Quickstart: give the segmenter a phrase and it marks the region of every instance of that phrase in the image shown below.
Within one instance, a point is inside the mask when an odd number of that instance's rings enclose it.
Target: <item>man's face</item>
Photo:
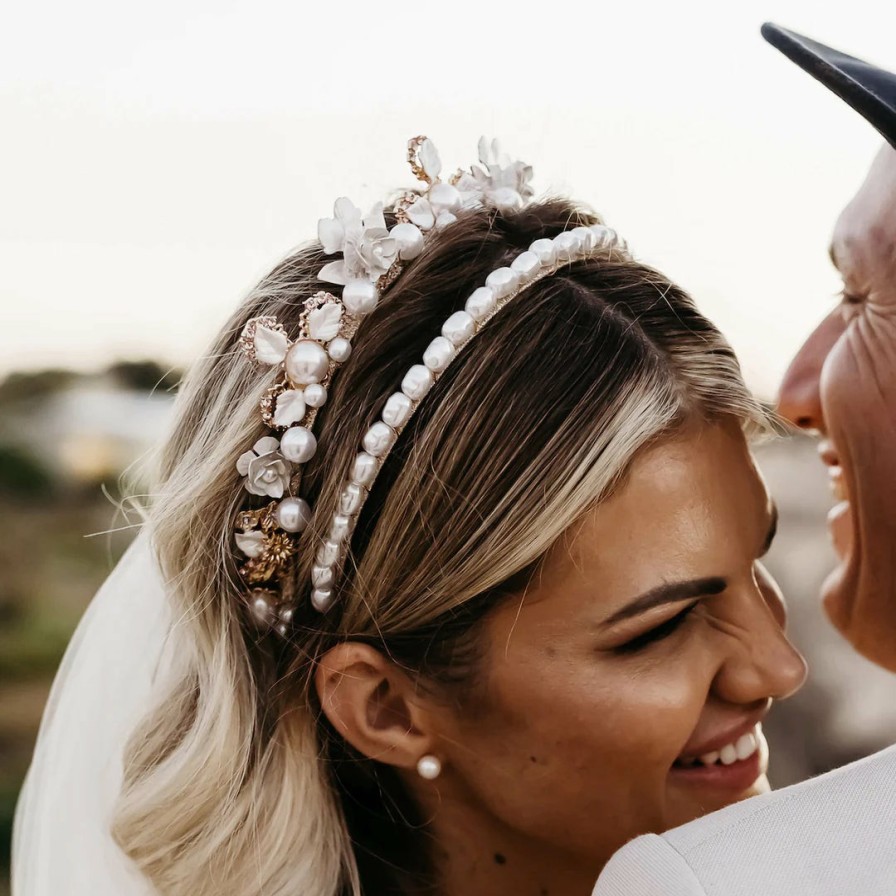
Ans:
[[[841,214],[834,231],[830,254],[844,281],[842,301],[811,334],[791,364],[781,388],[779,411],[797,426],[821,435],[820,458],[828,465],[837,502],[827,518],[840,563],[823,585],[823,601],[830,619],[860,653],[884,667],[896,672],[896,150],[886,145],[878,155],[860,191]]]

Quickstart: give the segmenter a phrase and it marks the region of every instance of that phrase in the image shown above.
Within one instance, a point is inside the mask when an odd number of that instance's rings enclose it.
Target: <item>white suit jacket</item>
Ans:
[[[593,896],[896,896],[896,746],[872,756],[803,783],[743,801],[661,835],[647,835],[634,839],[615,854],[599,878]]]

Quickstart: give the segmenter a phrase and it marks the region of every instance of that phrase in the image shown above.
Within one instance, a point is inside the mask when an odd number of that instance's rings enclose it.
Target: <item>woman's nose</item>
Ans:
[[[807,671],[806,661],[784,633],[781,604],[769,603],[765,595],[754,593],[742,610],[742,618],[730,621],[730,631],[734,638],[732,648],[716,678],[715,691],[724,699],[732,703],[749,704],[770,698],[783,699],[798,691],[805,682]]]
[[[791,363],[781,384],[778,401],[778,412],[797,427],[807,431],[824,432],[824,419],[820,391],[820,381],[822,368],[831,349],[846,327],[840,309],[834,309],[819,325],[808,338]]]

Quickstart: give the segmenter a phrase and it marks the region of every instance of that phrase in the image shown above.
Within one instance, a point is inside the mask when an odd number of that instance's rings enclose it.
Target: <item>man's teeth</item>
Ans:
[[[742,761],[748,759],[757,751],[759,744],[758,737],[752,732],[748,732],[740,737],[736,742],[727,745],[716,751],[701,755],[697,759],[683,760],[680,764],[686,767],[691,767],[701,764],[705,766],[711,766],[717,764],[730,765],[737,761]]]
[[[838,465],[833,465],[828,467],[828,472],[831,491],[837,501],[847,500],[848,498],[842,467]]]

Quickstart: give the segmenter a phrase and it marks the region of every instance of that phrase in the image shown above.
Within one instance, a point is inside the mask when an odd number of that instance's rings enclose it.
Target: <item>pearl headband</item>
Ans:
[[[426,233],[454,223],[460,209],[486,206],[501,209],[519,209],[532,195],[530,166],[501,156],[496,143],[479,142],[480,166],[452,176],[450,184],[439,181],[441,163],[432,141],[420,136],[409,141],[408,160],[415,175],[427,184],[427,189],[403,194],[393,208],[399,223],[387,231],[381,203],[365,216],[347,199],[338,199],[333,218],[319,221],[318,236],[326,254],[342,253],[342,259],[326,264],[318,278],[343,287],[341,297],[320,291],[305,301],[297,338],[292,342],[274,317],[253,318],[246,324],[239,342],[244,353],[254,364],[274,366],[284,374],[261,402],[262,419],[271,430],[284,430],[280,438],[264,436],[236,464],[248,494],[278,499],[262,508],[241,510],[237,517],[235,543],[245,558],[239,571],[251,590],[247,599],[257,623],[286,635],[295,607],[290,569],[298,538],[310,521],[313,509],[299,495],[302,465],[315,455],[317,444],[312,428],[318,410],[327,401],[327,386],[335,372],[351,355],[351,341],[362,319],[376,307],[380,294],[422,250]],[[418,363],[406,372],[399,391],[388,398],[378,421],[369,428],[341,492],[326,538],[317,550],[312,573],[312,606],[325,613],[333,604],[335,588],[357,520],[386,457],[423,399],[464,346],[498,312],[530,285],[556,272],[561,267],[610,248],[626,249],[614,231],[602,225],[572,228],[551,239],[538,239],[508,266],[493,271],[468,299],[463,310],[451,314]]]

